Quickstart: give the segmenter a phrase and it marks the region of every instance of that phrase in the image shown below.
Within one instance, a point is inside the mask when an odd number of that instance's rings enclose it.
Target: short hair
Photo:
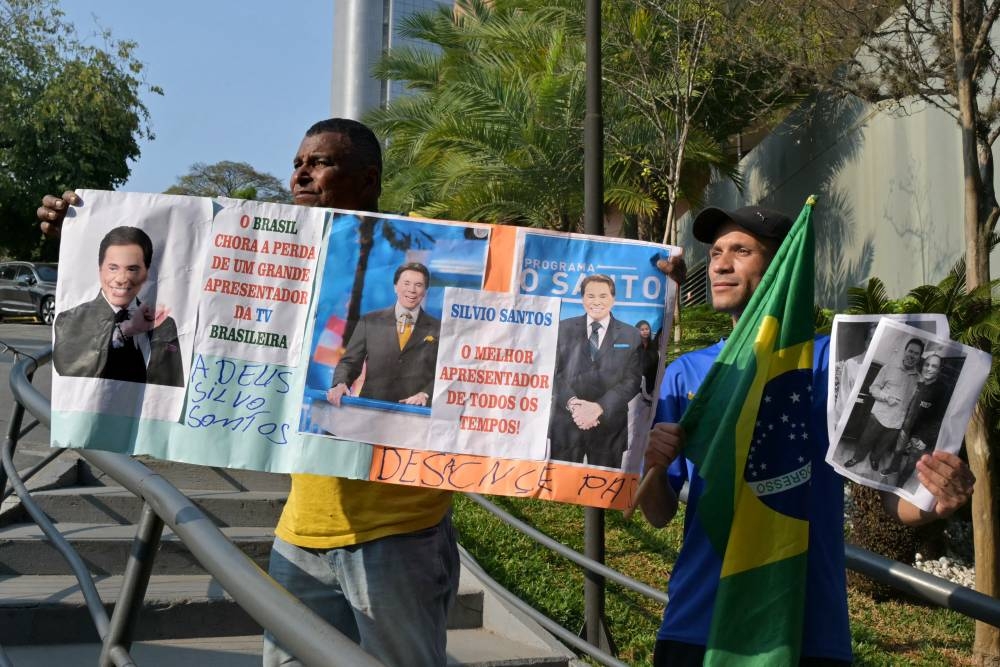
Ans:
[[[103,264],[107,248],[111,246],[137,245],[142,249],[145,268],[150,268],[153,254],[153,245],[149,236],[140,228],[128,226],[119,226],[109,231],[103,238],[99,247],[99,256],[98,267]]]
[[[324,133],[335,133],[343,135],[349,139],[355,156],[360,162],[362,167],[373,166],[377,168],[380,180],[382,173],[382,155],[381,146],[378,139],[372,130],[362,123],[353,119],[341,118],[331,118],[314,123],[305,133],[306,137]]]
[[[581,296],[588,285],[592,282],[600,282],[608,285],[612,296],[614,297],[616,292],[614,280],[611,277],[604,274],[589,274],[581,283],[580,290]]]
[[[915,337],[908,340],[904,346],[904,351],[912,344],[916,344],[920,349],[921,354],[924,349],[925,345],[924,341]]]
[[[399,266],[394,273],[393,284],[397,284],[403,272],[408,271],[413,271],[421,273],[425,280],[427,287],[430,283],[430,274],[428,269],[424,264],[416,262],[411,262],[409,263],[405,263]]]

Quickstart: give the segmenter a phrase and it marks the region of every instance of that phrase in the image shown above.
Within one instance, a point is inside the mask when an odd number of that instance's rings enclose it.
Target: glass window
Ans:
[[[41,281],[52,282],[56,282],[57,278],[57,267],[54,265],[36,265],[35,268]]]

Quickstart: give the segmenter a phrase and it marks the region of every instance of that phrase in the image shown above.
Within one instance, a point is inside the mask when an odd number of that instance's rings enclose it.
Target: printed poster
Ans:
[[[669,330],[675,287],[655,265],[678,249],[648,243],[471,223],[447,222],[243,201],[85,191],[64,232],[63,248],[93,254],[99,230],[109,229],[122,214],[153,232],[155,252],[183,285],[183,296],[165,300],[157,271],[150,271],[133,296],[129,289],[100,303],[107,330],[91,337],[104,365],[90,381],[91,404],[67,402],[65,389],[54,386],[53,445],[94,447],[207,465],[285,472],[308,472],[440,488],[536,497],[604,507],[627,507],[636,488],[662,367],[663,330]],[[151,413],[141,397],[151,389],[162,321],[181,315],[176,344],[183,371],[181,384],[164,389],[172,398]],[[137,396],[135,409],[104,409],[116,387]],[[125,355],[148,377],[110,378]],[[124,258],[128,262],[141,255],[126,238]],[[85,275],[87,262],[61,274]],[[74,304],[60,300],[60,311]]]

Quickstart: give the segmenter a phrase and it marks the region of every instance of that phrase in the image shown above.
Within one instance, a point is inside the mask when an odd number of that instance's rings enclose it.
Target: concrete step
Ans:
[[[523,667],[527,666],[568,667],[570,658],[563,654],[556,653],[544,647],[510,638],[487,629],[468,629],[464,630],[449,630],[447,642],[448,666],[500,667]]]
[[[123,573],[137,527],[130,525],[104,525],[84,523],[61,523],[58,528],[87,564],[90,572],[95,575]],[[16,524],[0,528],[0,575],[21,574],[51,575],[72,573],[69,566],[36,525],[32,524]],[[165,528],[153,570],[153,574],[202,574],[203,570],[185,546],[169,528]],[[273,527],[238,527],[221,527],[222,532],[240,549],[266,570],[270,548],[273,541]]]
[[[16,645],[37,644],[87,643],[100,641],[75,577],[68,575],[0,576],[0,644],[6,647]],[[135,639],[150,640],[174,638],[260,634],[261,627],[234,602],[215,579],[207,575],[167,575],[151,577],[135,634]],[[123,577],[119,576],[103,576],[95,578],[95,585],[110,617],[121,589]]]
[[[259,634],[244,636],[222,637],[209,637],[169,640],[141,641],[133,644],[130,654],[138,665],[145,667],[176,667],[181,664],[190,667],[261,667],[262,640]],[[55,665],[97,665],[100,652],[100,643],[76,643],[57,645],[29,645],[5,647],[6,652],[12,663],[18,667],[51,667]]]
[[[33,492],[31,497],[55,523],[137,523],[141,517],[142,501],[130,492],[118,486],[74,486]],[[283,491],[184,490],[182,491],[219,526],[276,526],[287,496]],[[19,503],[4,507],[0,515],[0,526],[29,522],[29,515]]]
[[[145,667],[174,667],[181,665],[223,667],[260,667],[262,644],[260,635],[242,636],[208,637],[171,640],[142,641],[134,643],[130,653],[137,663]],[[451,630],[448,634],[448,666],[453,667],[526,667],[531,666],[566,667],[570,664],[567,657],[550,653],[533,646],[510,640],[485,630]],[[98,643],[76,643],[59,645],[26,645],[5,647],[12,662],[19,667],[50,667],[54,665],[75,665],[96,664],[101,648]]]
[[[174,486],[180,489],[278,491],[288,492],[290,485],[290,477],[285,474],[226,468],[220,468],[166,461],[143,455],[133,458],[171,482]],[[85,485],[100,485],[115,486],[117,482],[101,470],[81,461],[81,470],[78,483]]]
[[[98,641],[98,636],[75,577],[68,575],[14,575],[0,577],[0,645],[83,643]],[[221,636],[261,633],[261,628],[229,596],[215,579],[208,575],[160,575],[151,577],[134,638],[144,640],[193,637],[208,635]],[[483,590],[473,578],[462,576],[458,596],[449,616],[449,629],[478,629],[483,624]],[[122,577],[103,575],[95,578],[95,586],[110,616],[121,589]]]

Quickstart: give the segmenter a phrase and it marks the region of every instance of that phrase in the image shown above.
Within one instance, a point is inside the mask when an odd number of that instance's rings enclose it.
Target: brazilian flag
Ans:
[[[705,661],[705,665],[797,665],[801,648],[808,541],[809,480],[811,475],[808,436],[812,386],[814,322],[814,237],[809,217],[816,198],[810,197],[780,248],[720,354],[680,422],[687,434],[686,456],[696,464],[705,484],[696,512],[722,562]]]

